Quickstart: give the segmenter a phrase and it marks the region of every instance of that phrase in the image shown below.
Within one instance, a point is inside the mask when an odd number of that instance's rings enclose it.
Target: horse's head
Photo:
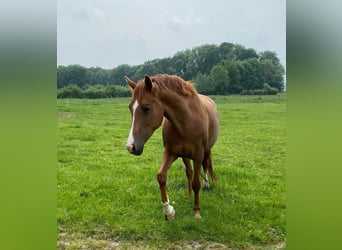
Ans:
[[[127,77],[124,78],[128,84],[132,89],[132,94],[133,98],[129,105],[129,108],[132,115],[132,122],[130,131],[126,146],[127,150],[134,155],[138,155],[142,154],[145,142],[150,138],[153,133],[161,124],[163,119],[164,113],[162,105],[158,98],[156,98],[155,92],[153,86],[152,79],[146,75],[145,78],[135,83]]]

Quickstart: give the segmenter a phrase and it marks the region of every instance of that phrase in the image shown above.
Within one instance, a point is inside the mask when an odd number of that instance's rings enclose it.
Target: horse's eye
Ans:
[[[142,106],[143,112],[148,112],[150,110],[150,106],[148,105],[144,105]]]

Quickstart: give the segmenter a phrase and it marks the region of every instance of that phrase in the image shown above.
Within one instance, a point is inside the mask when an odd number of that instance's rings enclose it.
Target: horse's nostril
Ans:
[[[136,155],[140,155],[141,154],[143,150],[143,146],[141,147],[137,146],[134,144],[126,144],[126,147],[128,151],[132,154]]]
[[[135,151],[135,147],[134,144],[126,144],[126,146],[127,150],[131,153]]]

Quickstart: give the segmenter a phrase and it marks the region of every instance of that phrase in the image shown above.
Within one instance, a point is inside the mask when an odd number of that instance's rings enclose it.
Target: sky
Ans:
[[[259,52],[266,50],[275,51],[284,67],[286,66],[286,0],[144,0],[57,0],[57,65],[79,64],[88,67],[98,67],[110,69],[122,64],[137,65],[153,59],[173,56],[176,52],[206,44],[219,44],[226,42],[241,44],[247,48],[252,48]]]

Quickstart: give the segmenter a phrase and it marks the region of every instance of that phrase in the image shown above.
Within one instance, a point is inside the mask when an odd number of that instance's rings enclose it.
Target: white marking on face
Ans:
[[[135,112],[139,105],[138,101],[136,100],[133,105],[132,110],[133,108],[132,113],[133,113],[132,118],[132,123],[128,139],[127,140],[127,145],[131,145],[134,144],[134,140],[133,131],[135,116]]]

